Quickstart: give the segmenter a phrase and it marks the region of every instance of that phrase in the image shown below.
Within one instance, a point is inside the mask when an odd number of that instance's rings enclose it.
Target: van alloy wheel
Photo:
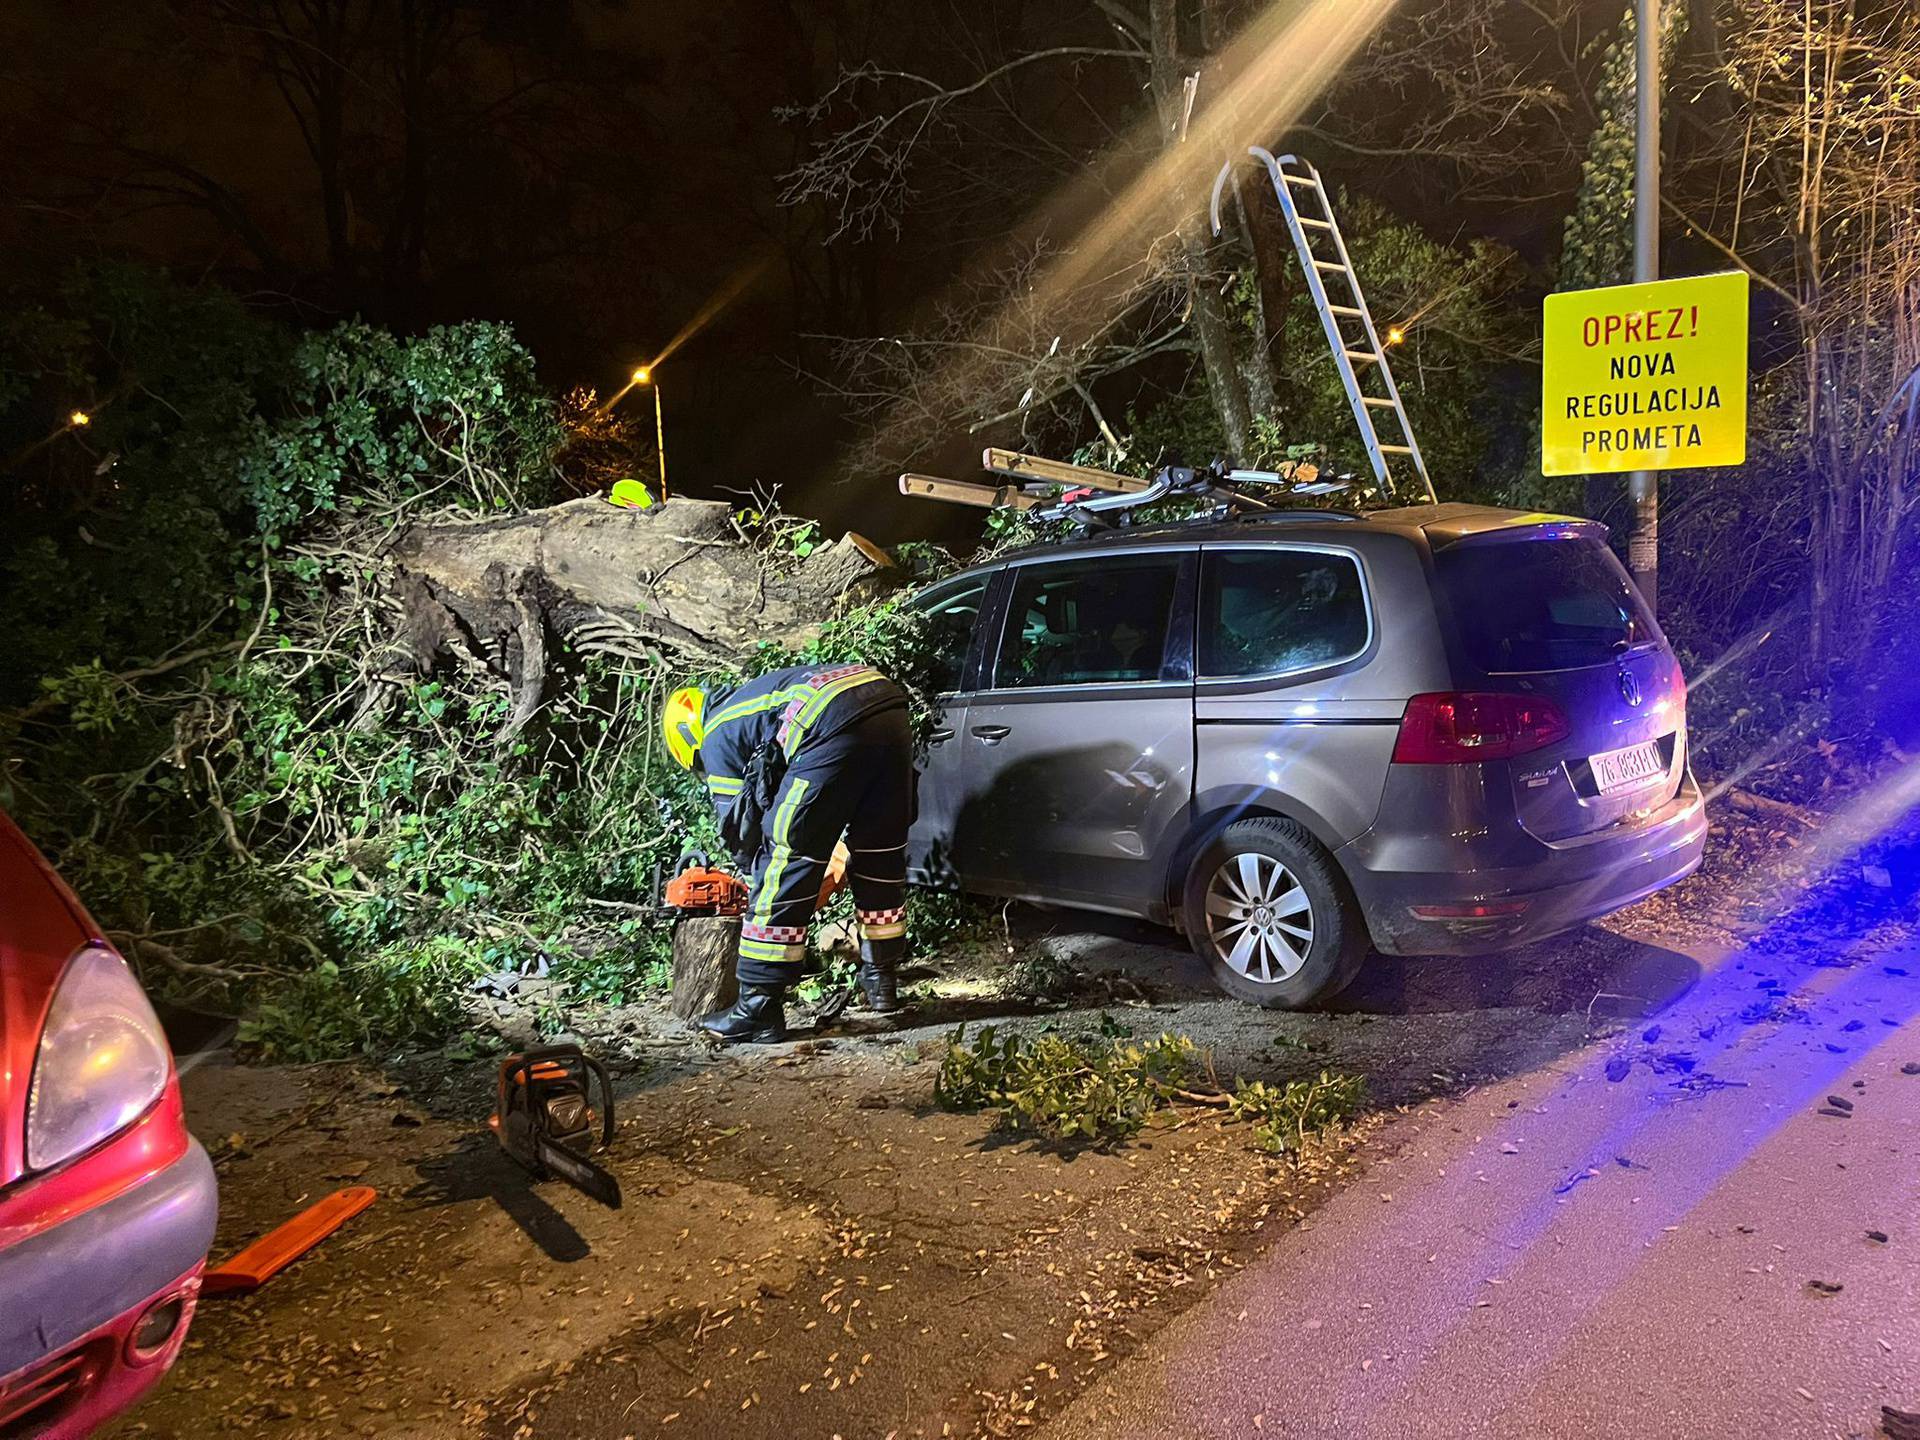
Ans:
[[[1209,883],[1205,899],[1207,933],[1218,958],[1240,976],[1256,982],[1271,983],[1292,978],[1305,963],[1313,945],[1315,918],[1309,894],[1289,868],[1274,856],[1243,851],[1226,859],[1216,870]]]

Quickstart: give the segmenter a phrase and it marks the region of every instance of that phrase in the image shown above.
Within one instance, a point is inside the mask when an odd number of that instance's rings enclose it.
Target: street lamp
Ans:
[[[653,376],[651,366],[640,366],[632,372],[632,385],[651,387],[655,403],[656,427],[660,490],[660,499],[664,501],[668,497],[664,442],[664,425],[661,398],[661,388]]]

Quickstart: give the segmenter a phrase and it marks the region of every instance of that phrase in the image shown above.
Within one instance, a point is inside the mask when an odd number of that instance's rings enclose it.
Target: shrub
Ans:
[[[951,1034],[935,1083],[935,1102],[949,1111],[996,1110],[1003,1127],[1049,1139],[1104,1143],[1136,1135],[1160,1111],[1179,1104],[1210,1106],[1231,1119],[1252,1124],[1255,1144],[1272,1154],[1297,1152],[1310,1137],[1350,1120],[1365,1102],[1364,1078],[1323,1071],[1315,1078],[1278,1085],[1240,1080],[1231,1094],[1222,1093],[1212,1079],[1210,1058],[1187,1036],[1168,1032],[1149,1043],[1135,1043],[1127,1030],[1103,1014],[1099,1034],[1075,1039],[1052,1030],[1030,1037],[985,1026],[968,1042],[964,1023]]]
[[[1263,1081],[1239,1081],[1230,1099],[1229,1114],[1236,1120],[1252,1124],[1255,1144],[1272,1154],[1298,1151],[1309,1137],[1350,1120],[1359,1111],[1367,1095],[1364,1077],[1322,1071],[1318,1076],[1275,1086]]]
[[[1150,1044],[1134,1044],[1122,1029],[1103,1017],[1102,1034],[1079,1041],[1051,1031],[1032,1038],[986,1026],[967,1045],[963,1025],[953,1033],[936,1082],[935,1101],[948,1109],[997,1109],[1005,1126],[1051,1139],[1120,1140],[1137,1133],[1167,1101],[1171,1092],[1200,1069],[1202,1054],[1189,1037],[1164,1034]]]

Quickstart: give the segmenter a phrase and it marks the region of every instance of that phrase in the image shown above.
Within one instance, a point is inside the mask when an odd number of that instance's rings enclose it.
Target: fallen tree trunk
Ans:
[[[511,683],[515,701],[502,737],[518,732],[537,712],[543,696],[549,635],[575,651],[608,653],[643,659],[670,655],[694,665],[728,665],[766,643],[799,644],[847,598],[871,591],[886,565],[884,553],[851,534],[791,562],[746,541],[725,502],[674,498],[647,510],[616,507],[591,496],[522,515],[472,522],[450,520],[419,524],[401,535],[386,556],[394,567],[390,593],[401,614],[391,641],[372,666],[375,685],[356,723],[369,724],[382,713],[394,689],[447,663],[476,660]]]

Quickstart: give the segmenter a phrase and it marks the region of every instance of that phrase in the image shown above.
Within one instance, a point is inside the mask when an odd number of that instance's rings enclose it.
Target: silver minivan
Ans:
[[[1008,555],[933,585],[919,597],[948,663],[942,719],[923,762],[908,871],[917,884],[1140,917],[1183,930],[1227,993],[1265,1006],[1295,1008],[1347,984],[1371,947],[1391,954],[1471,954],[1536,940],[1620,908],[1689,874],[1702,859],[1707,820],[1687,762],[1684,677],[1596,522],[1450,503],[1361,514],[1295,511],[1107,532]]]

